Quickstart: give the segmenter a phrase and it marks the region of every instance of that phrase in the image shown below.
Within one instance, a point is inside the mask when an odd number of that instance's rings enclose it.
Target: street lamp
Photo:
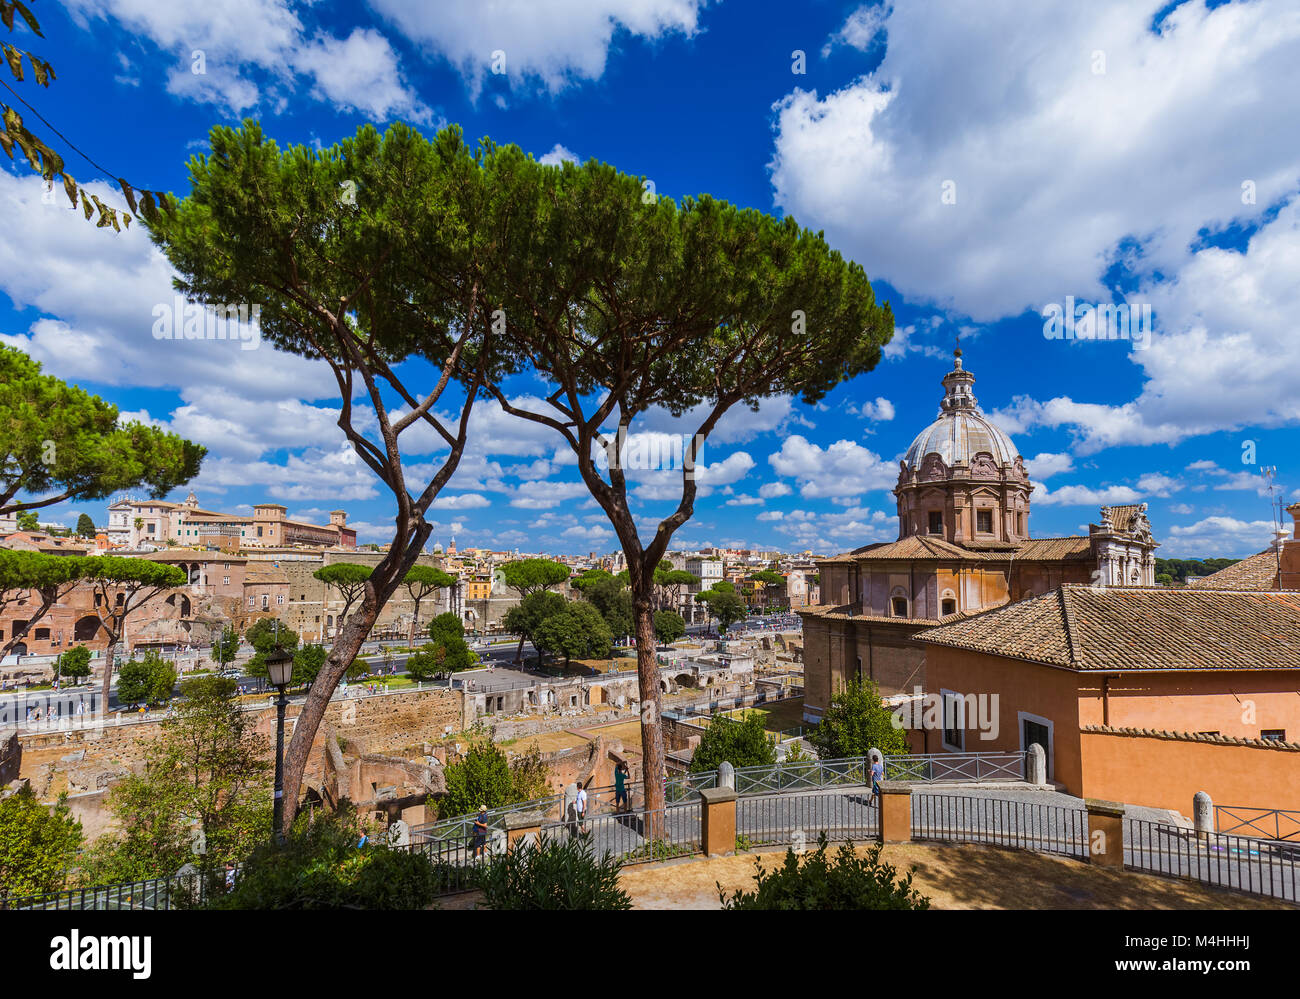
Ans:
[[[275,648],[265,656],[265,663],[270,681],[278,689],[279,697],[276,702],[277,712],[277,736],[274,793],[274,832],[277,842],[284,842],[283,819],[283,752],[285,715],[288,702],[285,692],[292,675],[293,655],[277,644]]]

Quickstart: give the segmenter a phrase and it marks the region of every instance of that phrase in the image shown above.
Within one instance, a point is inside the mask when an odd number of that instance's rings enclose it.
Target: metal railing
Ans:
[[[1065,855],[1079,859],[1087,858],[1088,840],[1088,814],[1084,808],[1048,804],[1039,802],[958,795],[925,793],[911,796],[911,831],[913,839],[949,842],[980,843]]]
[[[850,840],[864,842],[876,836],[878,829],[879,807],[872,801],[868,789],[856,793],[839,790],[793,796],[776,794],[739,798],[736,805],[737,846],[744,849],[781,844],[802,848],[815,843],[823,831],[830,840]]]
[[[1214,806],[1215,831],[1222,834],[1234,834],[1244,836],[1257,836],[1264,839],[1285,841],[1290,840],[1300,840],[1300,810],[1270,809],[1245,806]]]
[[[954,781],[977,782],[1004,780],[1020,781],[1025,779],[1026,752],[976,752],[889,756],[884,759],[886,779],[895,780],[933,782],[938,781]]]
[[[412,826],[410,832],[413,843],[417,841],[452,842],[467,842],[471,839],[478,812]],[[505,817],[515,813],[536,811],[547,815],[558,811],[563,802],[563,797],[558,795],[542,799],[520,802],[487,810],[488,829],[504,830]]]
[[[660,810],[632,810],[627,812],[587,816],[583,822],[572,819],[543,825],[540,834],[543,840],[561,840],[587,834],[597,855],[618,857],[625,864],[647,863],[697,854],[702,851],[701,824],[701,805],[698,800],[693,803],[668,807]]]
[[[1300,843],[1208,832],[1198,836],[1195,830],[1131,818],[1124,818],[1124,863],[1128,869],[1191,880],[1214,886],[1262,895],[1292,902],[1300,901]]]
[[[204,879],[201,874],[160,878],[104,886],[70,889],[13,899],[0,892],[0,910],[45,910],[68,911],[99,910],[166,910],[176,908],[179,901],[185,899],[197,904],[201,902],[204,895]]]

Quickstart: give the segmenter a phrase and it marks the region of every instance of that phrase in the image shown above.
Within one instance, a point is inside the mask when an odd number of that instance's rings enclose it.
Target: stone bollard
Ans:
[[[911,782],[886,780],[881,782],[878,800],[880,809],[879,818],[879,840],[883,843],[905,843],[911,841],[911,797],[913,788]]]
[[[719,765],[718,770],[717,787],[724,788],[735,789],[735,771],[733,765],[726,761],[722,761]]]
[[[1213,802],[1207,792],[1199,791],[1193,797],[1193,810],[1194,826],[1197,838],[1202,840],[1215,831]]]
[[[1123,818],[1125,809],[1123,804],[1095,799],[1086,799],[1085,804],[1088,814],[1088,861],[1099,866],[1124,867],[1124,854]]]
[[[700,790],[702,850],[706,856],[720,856],[734,853],[736,836],[736,791],[732,788],[721,787]]]
[[[1026,753],[1025,774],[1026,781],[1031,785],[1042,786],[1047,785],[1047,764],[1045,751],[1039,743],[1032,743]]]

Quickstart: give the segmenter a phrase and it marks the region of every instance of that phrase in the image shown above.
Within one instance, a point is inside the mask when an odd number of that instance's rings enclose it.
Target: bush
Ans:
[[[755,890],[751,892],[737,891],[729,898],[721,885],[717,886],[722,907],[729,910],[924,910],[929,908],[930,900],[911,887],[915,867],[899,880],[895,866],[880,862],[881,845],[871,847],[866,857],[858,857],[851,842],[841,845],[832,862],[827,857],[827,838],[824,832],[820,835],[818,849],[801,860],[788,849],[783,866],[769,874],[756,860]]]
[[[736,768],[769,765],[776,763],[775,737],[766,732],[761,714],[751,711],[740,722],[720,714],[712,719],[692,757],[689,769],[692,774],[716,770],[721,762],[728,761]]]
[[[216,891],[205,906],[211,909],[319,910],[324,909],[407,910],[426,908],[438,894],[441,874],[424,854],[373,843],[358,849],[357,819],[353,809],[345,804],[334,815],[300,816],[283,846],[270,842],[257,848],[237,875],[232,892]]]
[[[819,723],[805,737],[822,759],[865,757],[871,748],[876,748],[886,755],[906,755],[910,750],[905,730],[894,725],[894,715],[882,702],[877,685],[872,681],[851,677],[848,683],[835,692]]]
[[[0,893],[18,897],[54,891],[63,887],[68,869],[83,841],[82,824],[72,817],[64,794],[53,808],[41,803],[28,784],[23,783],[17,792],[0,800]]]
[[[621,862],[610,855],[596,856],[587,835],[560,841],[548,841],[541,845],[526,843],[488,861],[479,871],[478,884],[484,894],[484,907],[496,910],[587,910],[610,911],[631,909],[631,898],[619,887],[618,878]]]

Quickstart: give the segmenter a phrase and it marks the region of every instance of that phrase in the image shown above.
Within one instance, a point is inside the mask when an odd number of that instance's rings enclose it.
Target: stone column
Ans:
[[[728,761],[724,761],[719,764],[718,770],[717,787],[722,788],[735,789],[735,769]]]
[[[733,789],[720,787],[700,790],[701,806],[701,829],[703,853],[707,856],[719,856],[734,853],[736,836],[736,793]]]
[[[879,837],[881,843],[905,843],[911,841],[911,804],[912,786],[911,782],[886,780],[881,782],[878,800],[880,808],[879,825]]]
[[[1085,803],[1088,813],[1088,854],[1090,862],[1099,866],[1123,867],[1123,824],[1124,806],[1118,803],[1088,798]]]
[[[1206,792],[1201,791],[1194,794],[1193,805],[1194,827],[1198,839],[1205,839],[1209,834],[1214,832],[1214,812],[1212,800]]]

